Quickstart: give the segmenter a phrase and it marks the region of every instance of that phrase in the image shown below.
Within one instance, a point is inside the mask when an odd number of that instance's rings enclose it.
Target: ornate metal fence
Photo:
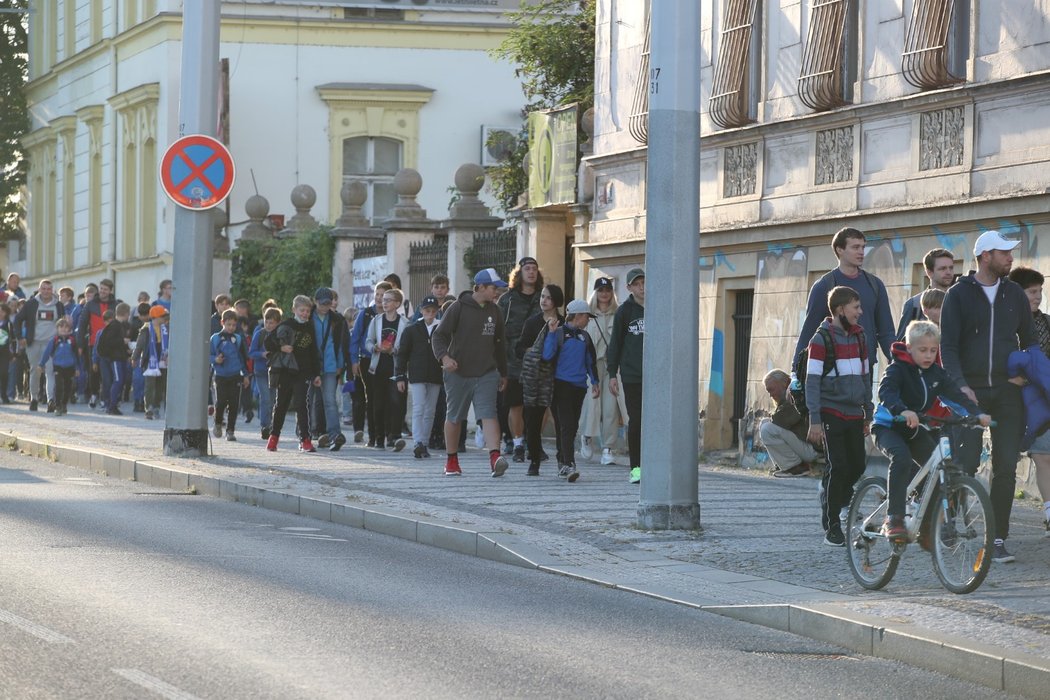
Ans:
[[[472,275],[482,269],[493,267],[505,280],[516,264],[517,240],[517,227],[507,227],[492,232],[475,234],[472,247],[465,256],[466,265]]]
[[[448,267],[448,241],[446,236],[437,236],[432,241],[414,243],[410,244],[409,261],[409,277],[408,286],[409,297],[414,304],[418,304],[423,297],[430,293],[430,280],[436,274],[446,274]]]
[[[354,243],[354,259],[371,258],[385,256],[387,251],[386,239],[376,239]]]

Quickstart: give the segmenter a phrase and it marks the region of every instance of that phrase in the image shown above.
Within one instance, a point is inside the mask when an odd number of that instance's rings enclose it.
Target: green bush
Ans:
[[[234,298],[244,298],[250,300],[253,309],[258,310],[266,299],[273,298],[282,309],[290,309],[292,297],[299,294],[311,295],[320,286],[332,286],[332,269],[335,246],[329,227],[322,227],[290,237],[260,241],[239,241],[232,255],[231,292]]]

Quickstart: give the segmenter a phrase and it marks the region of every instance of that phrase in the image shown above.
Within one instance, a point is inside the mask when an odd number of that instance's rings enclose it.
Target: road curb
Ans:
[[[773,605],[702,606],[705,611],[838,645],[864,655],[896,661],[967,680],[997,690],[1001,690],[1032,698],[1045,698],[1050,682],[1050,661],[1023,653],[983,644],[903,623],[888,626],[883,619],[840,609],[832,606],[813,605],[771,604]]]
[[[415,517],[387,507],[350,505],[335,499],[302,496],[279,488],[264,488],[205,475],[158,460],[140,460],[117,453],[56,444],[0,430],[0,439],[10,450],[19,450],[30,456],[114,478],[142,483],[148,486],[198,494],[384,534],[467,555],[569,577],[834,644],[864,655],[896,661],[1032,698],[1044,698],[1050,683],[1050,660],[942,634],[905,623],[888,626],[883,619],[826,605],[768,604],[746,605],[721,605],[692,593],[668,590],[637,582],[626,582],[570,566],[511,532],[477,531],[458,524],[423,516]]]

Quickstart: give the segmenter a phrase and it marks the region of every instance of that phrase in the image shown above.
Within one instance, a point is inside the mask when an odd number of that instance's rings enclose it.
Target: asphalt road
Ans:
[[[0,696],[23,698],[167,698],[518,697],[631,698],[667,696],[811,698],[834,697],[1003,697],[985,688],[895,663],[852,655],[842,649],[670,604],[559,577],[462,556],[371,533],[198,496],[179,495],[105,478],[6,452],[0,460]]]

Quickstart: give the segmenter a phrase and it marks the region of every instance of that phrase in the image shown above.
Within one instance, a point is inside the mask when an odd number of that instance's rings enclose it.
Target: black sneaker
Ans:
[[[579,473],[575,464],[569,464],[569,471],[567,475],[567,481],[571,483],[577,481],[579,477]]]
[[[413,452],[414,457],[418,459],[423,459],[426,448],[424,444],[420,442],[417,442],[414,447]]]
[[[845,538],[840,526],[839,523],[835,522],[829,528],[826,533],[824,540],[824,544],[830,546],[840,547],[845,545]]]
[[[271,431],[271,427],[263,427],[260,432],[262,440],[266,440],[270,437]]]
[[[1003,541],[996,541],[993,546],[993,553],[992,560],[993,562],[1002,564],[1015,562],[1015,557],[1008,552]]]
[[[514,447],[513,456],[513,462],[523,463],[525,460],[525,448],[523,444]]]
[[[540,464],[533,462],[529,467],[526,473],[527,476],[540,476]]]
[[[428,448],[425,444],[423,447],[423,458],[429,458],[431,457],[431,453],[430,453]]]
[[[124,415],[122,411],[118,407],[114,407],[106,410],[106,415],[115,415],[119,416]]]
[[[394,452],[400,452],[405,446],[405,441],[401,438],[397,438],[389,443],[392,448]]]
[[[326,434],[321,436],[317,440],[317,447],[321,449],[326,449],[330,448],[332,443],[332,438]]]
[[[504,440],[502,454],[505,455],[514,453],[514,448],[513,441],[509,439]]]
[[[228,441],[232,442],[236,441],[236,439],[235,435],[232,431],[228,431],[226,434],[225,439]]]
[[[38,411],[38,401],[34,399],[30,402],[29,406],[29,410],[32,411]]]
[[[361,444],[364,440],[364,431],[360,430],[356,430],[354,434],[354,444]]]
[[[255,415],[254,411],[250,409],[248,409],[245,414],[245,420],[246,424],[251,422]]]
[[[135,402],[133,408],[133,413],[144,413],[146,409],[143,402]]]
[[[346,438],[341,432],[335,436],[329,449],[330,451],[335,452],[340,450],[342,446],[346,443]]]
[[[47,413],[55,413],[56,408],[54,400],[49,400],[47,406]]]

